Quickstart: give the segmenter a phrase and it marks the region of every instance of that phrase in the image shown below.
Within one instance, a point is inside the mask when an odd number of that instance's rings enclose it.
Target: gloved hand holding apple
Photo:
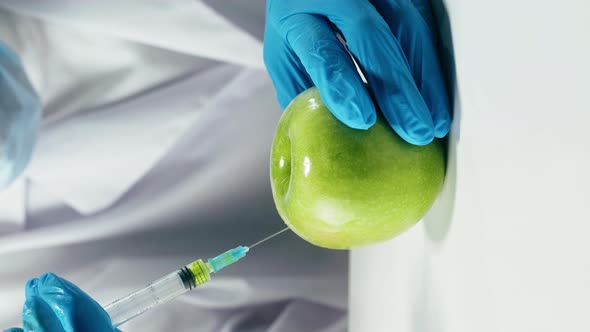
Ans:
[[[279,213],[287,225],[302,238],[318,246],[335,249],[347,249],[390,239],[417,223],[426,213],[434,202],[442,186],[445,172],[445,156],[442,142],[438,138],[426,146],[419,146],[408,143],[395,133],[389,124],[379,114],[375,125],[367,130],[352,129],[337,119],[325,106],[316,88],[310,88],[299,95],[290,103],[279,121],[271,151],[271,178],[273,197]]]
[[[280,106],[287,109],[279,123],[272,150],[271,170],[273,195],[279,213],[292,230],[310,242],[323,247],[344,249],[386,240],[415,224],[429,209],[441,188],[444,176],[444,150],[440,141],[449,131],[451,120],[450,105],[435,44],[436,28],[429,2],[422,0],[268,0],[264,44],[264,60],[275,87]],[[366,81],[357,73],[361,70]]]

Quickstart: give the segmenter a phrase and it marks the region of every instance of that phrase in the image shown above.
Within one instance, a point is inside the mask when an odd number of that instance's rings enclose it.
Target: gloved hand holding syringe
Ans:
[[[111,318],[113,326],[117,327],[142,313],[201,285],[209,281],[212,273],[216,273],[222,269],[236,262],[242,258],[254,247],[290,229],[286,228],[249,246],[241,246],[227,251],[205,262],[199,259],[173,272],[150,284],[146,287],[111,303],[104,308]]]

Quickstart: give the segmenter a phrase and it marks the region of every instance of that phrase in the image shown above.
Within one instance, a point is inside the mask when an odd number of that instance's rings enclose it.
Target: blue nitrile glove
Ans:
[[[264,55],[265,63],[276,89],[280,105],[284,108],[301,92],[313,85],[317,86],[323,100],[335,117],[352,128],[367,129],[376,122],[376,106],[381,111],[394,130],[405,140],[416,145],[423,145],[432,141],[434,137],[443,137],[448,133],[450,125],[450,106],[433,40],[433,26],[428,25],[433,22],[428,0],[268,0],[266,28],[264,40]],[[337,39],[335,29],[342,34],[350,51],[359,64],[368,81],[368,89],[364,84],[346,50]]]
[[[6,187],[24,171],[31,158],[41,120],[41,103],[30,83],[19,59],[7,46],[0,42],[0,190]]]
[[[120,331],[112,326],[111,319],[103,308],[75,285],[51,273],[46,273],[39,278],[31,279],[26,286],[26,300],[23,310],[23,321],[24,331],[45,332],[107,332]],[[22,332],[23,329],[14,328],[6,331],[17,332]]]

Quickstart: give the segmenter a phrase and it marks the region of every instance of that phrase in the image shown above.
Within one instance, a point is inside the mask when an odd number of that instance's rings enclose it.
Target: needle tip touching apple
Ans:
[[[318,246],[335,249],[347,249],[387,240],[399,234],[418,222],[432,206],[443,184],[445,169],[445,155],[442,142],[436,139],[431,144],[424,146],[411,145],[399,137],[380,115],[374,126],[367,130],[351,129],[335,118],[324,105],[316,88],[310,88],[295,98],[287,108],[279,121],[271,151],[271,180],[273,196],[278,212],[289,227],[302,238]]]

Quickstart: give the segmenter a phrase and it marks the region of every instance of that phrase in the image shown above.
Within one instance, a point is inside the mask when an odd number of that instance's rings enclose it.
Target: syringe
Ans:
[[[111,318],[114,327],[117,327],[148,310],[176,297],[209,281],[212,273],[216,273],[222,269],[236,262],[242,258],[254,247],[290,229],[286,228],[265,238],[249,246],[241,246],[227,251],[205,262],[199,259],[169,274],[150,284],[144,288],[111,303],[104,308]]]

